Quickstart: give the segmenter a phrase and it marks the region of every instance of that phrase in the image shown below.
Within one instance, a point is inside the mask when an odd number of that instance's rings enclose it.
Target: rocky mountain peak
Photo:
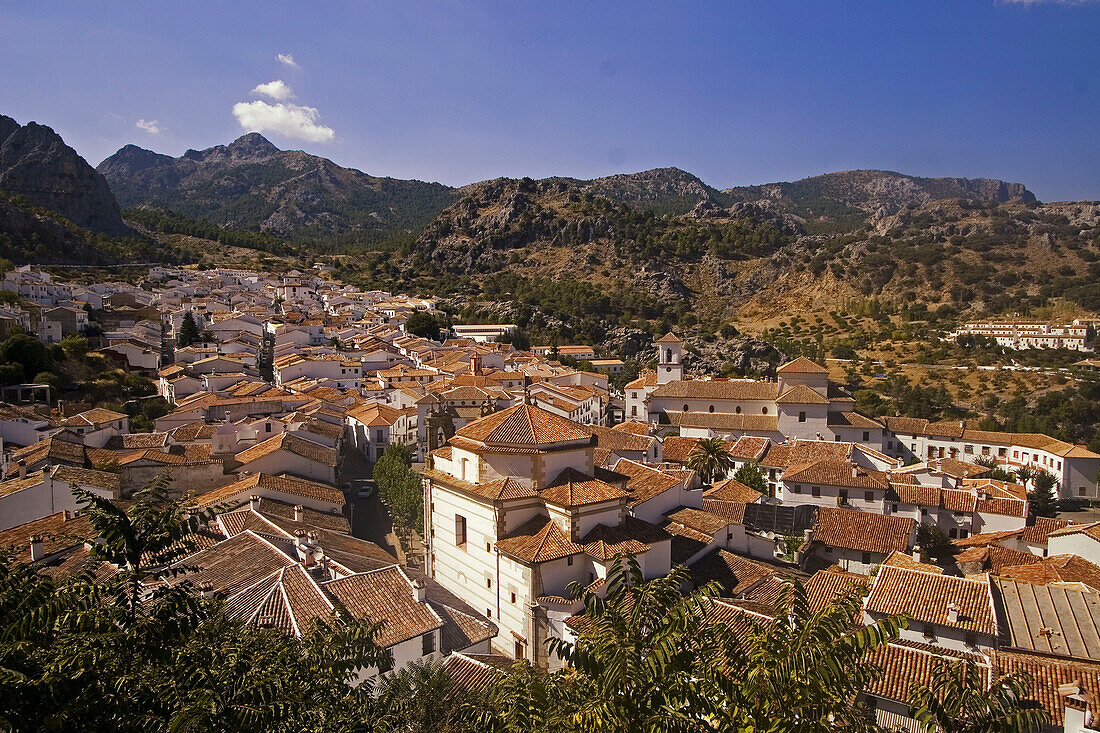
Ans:
[[[49,127],[32,122],[20,127],[12,118],[2,117],[0,121],[0,189],[25,196],[34,205],[58,212],[79,226],[98,232],[118,236],[132,235],[132,231],[122,221],[118,205],[104,177],[96,171]]]
[[[225,147],[226,151],[236,158],[258,159],[273,156],[282,151],[259,133],[251,132],[240,137]]]

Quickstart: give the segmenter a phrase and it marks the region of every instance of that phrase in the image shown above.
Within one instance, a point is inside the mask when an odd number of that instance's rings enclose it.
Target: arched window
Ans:
[[[764,407],[762,407],[762,414],[767,414],[768,410],[766,406]]]
[[[712,413],[714,412],[714,405],[710,405],[708,409],[709,412]]]
[[[685,412],[689,411],[689,405],[684,403],[683,410]]]
[[[670,364],[673,360],[673,353],[671,349],[667,349],[666,352],[666,362],[670,362]]]
[[[739,405],[735,407],[735,412],[736,414],[740,414],[741,412],[741,406]]]

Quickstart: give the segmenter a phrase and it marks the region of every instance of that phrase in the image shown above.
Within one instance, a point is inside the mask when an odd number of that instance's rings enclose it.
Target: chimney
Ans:
[[[912,557],[915,561],[919,562],[923,562],[922,557],[922,549],[920,545],[914,545],[912,552]]]
[[[260,508],[260,496],[256,494],[252,494],[249,500],[250,510],[254,511],[258,511]]]
[[[29,548],[31,561],[34,562],[42,559],[45,556],[43,542],[41,536],[37,535],[32,535],[30,538],[30,544]]]
[[[414,579],[412,583],[414,590],[414,597],[418,603],[423,603],[426,599],[426,584],[424,580],[420,579]]]
[[[470,360],[470,370],[472,375],[479,375],[481,371],[481,356],[475,353],[471,355]]]
[[[22,479],[26,478],[27,471],[27,467],[25,461],[19,461],[17,465],[18,465],[18,478]]]
[[[208,581],[205,581],[200,584],[200,589],[203,599],[210,599],[214,597],[214,587],[212,582]]]
[[[295,505],[293,509],[294,513],[294,522],[304,522],[304,507],[301,505]]]
[[[947,608],[947,622],[953,624],[958,623],[959,617],[959,610],[957,605],[953,602],[950,602]]]

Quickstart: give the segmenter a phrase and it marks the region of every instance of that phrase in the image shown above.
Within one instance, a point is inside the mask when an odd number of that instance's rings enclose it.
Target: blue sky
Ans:
[[[0,114],[50,125],[94,165],[127,142],[174,155],[230,141],[256,127],[281,148],[300,148],[376,175],[436,180],[455,185],[498,176],[595,176],[678,165],[717,187],[795,179],[840,169],[880,168],[927,176],[984,176],[1024,182],[1043,200],[1100,198],[1100,2],[959,0],[793,1],[686,3],[231,2],[129,3],[0,1]]]

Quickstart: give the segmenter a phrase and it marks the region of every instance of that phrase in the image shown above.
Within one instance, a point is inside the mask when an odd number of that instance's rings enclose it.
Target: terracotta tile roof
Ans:
[[[565,507],[575,507],[631,497],[631,493],[582,473],[572,468],[566,468],[548,485],[539,491],[539,495],[544,501]]]
[[[353,618],[383,624],[376,640],[380,646],[391,647],[401,642],[441,628],[444,624],[443,620],[427,603],[417,602],[416,590],[407,575],[396,565],[369,572],[356,574],[323,583],[322,588],[334,597]]]
[[[886,555],[894,551],[907,551],[916,521],[907,517],[883,515],[851,509],[823,507],[818,510],[813,530],[813,540],[822,542],[829,546]]]
[[[260,473],[246,476],[234,482],[195,497],[193,503],[199,507],[212,506],[242,495],[257,493],[263,497],[263,492],[257,489],[268,489],[282,493],[329,502],[338,506],[343,506],[345,502],[344,494],[340,490],[328,485],[286,475],[278,476]]]
[[[712,538],[715,534],[729,526],[730,522],[723,517],[704,510],[685,507],[680,507],[665,514],[670,524],[684,526],[703,534],[708,535]]]
[[[635,435],[649,435],[653,426],[649,423],[632,420],[627,420],[611,428],[613,430],[619,432],[624,432]]]
[[[26,563],[30,562],[30,537],[37,536],[42,539],[44,556],[48,556],[75,545],[79,545],[94,538],[95,534],[86,515],[75,516],[68,512],[59,512],[4,530],[0,530],[0,548],[16,548],[16,560]]]
[[[107,442],[104,447],[115,449],[134,449],[157,448],[164,447],[167,443],[168,434],[164,432],[153,432],[151,433],[134,433],[116,436],[112,436]]]
[[[760,382],[752,380],[676,380],[657,387],[651,394],[651,398],[684,399],[698,399],[758,401],[774,402],[778,396],[778,385],[773,382]]]
[[[1049,714],[1052,726],[1061,730],[1064,723],[1065,702],[1059,690],[1059,686],[1076,684],[1088,702],[1088,708],[1095,716],[1100,713],[1096,705],[1100,698],[1100,664],[1052,659],[1047,659],[1036,655],[999,652],[995,659],[998,675],[1025,672],[1031,676],[1033,682],[1028,696],[1038,701]]]
[[[828,398],[809,387],[805,385],[797,385],[780,395],[776,400],[776,404],[793,404],[797,405],[814,404],[829,404]]]
[[[749,436],[741,436],[729,450],[734,457],[743,460],[759,460],[772,442],[769,438]]]
[[[647,370],[642,372],[640,376],[626,385],[626,389],[639,389],[657,386],[657,376],[655,372]]]
[[[809,359],[805,357],[799,357],[784,364],[777,368],[777,374],[828,374],[828,370]]]
[[[640,504],[665,492],[682,483],[684,478],[674,474],[647,466],[641,463],[627,459],[622,459],[616,463],[615,472],[629,477],[626,483],[626,489],[631,495],[629,500],[631,505]]]
[[[999,631],[991,593],[989,577],[970,579],[883,566],[873,581],[865,606],[868,612],[884,615],[906,614],[912,621],[927,623],[995,636]],[[949,608],[952,603],[957,609],[957,621],[949,621]]]
[[[488,483],[476,484],[478,493],[487,498],[495,500],[507,500],[534,497],[540,495],[531,486],[512,477],[507,477]]]
[[[882,422],[853,411],[828,412],[827,424],[831,427],[849,427],[861,429],[881,429],[885,427]]]
[[[1035,557],[1035,562],[1000,568],[999,576],[1031,583],[1080,583],[1096,591],[1100,591],[1100,567],[1078,555],[1064,554],[1042,558]]]
[[[1054,531],[1064,528],[1074,523],[1070,520],[1045,517],[1036,517],[1034,525],[1025,527],[1021,536],[1022,541],[1033,544],[1046,544],[1049,534]]]
[[[953,559],[956,565],[960,567],[974,563],[978,564],[979,570],[968,569],[969,573],[990,571],[996,574],[1002,574],[1008,567],[1027,565],[1038,562],[1041,558],[1032,554],[1005,547],[997,544],[989,544],[982,546],[974,546],[956,554]]]
[[[457,688],[476,692],[485,690],[506,677],[507,670],[514,664],[514,660],[506,656],[495,654],[469,654],[456,652],[447,657],[443,663],[443,669]]]
[[[1059,529],[1050,531],[1047,538],[1082,534],[1096,541],[1100,542],[1100,522],[1085,524],[1071,524]]]
[[[741,431],[778,432],[778,415],[724,413],[720,412],[715,413],[691,411],[687,412],[677,411],[666,411],[667,415],[671,424],[679,427],[698,428],[736,432]]]
[[[246,530],[231,536],[227,539],[184,559],[180,565],[197,568],[197,572],[187,573],[172,582],[180,582],[184,577],[198,587],[207,582],[211,584],[214,592],[230,596],[255,585],[257,579],[268,576],[286,567],[296,564],[296,558],[292,558],[269,540],[260,536],[252,530]]]
[[[11,476],[17,473],[17,463],[23,463],[29,467],[41,461],[48,461],[52,463],[64,463],[82,467],[85,463],[85,450],[82,438],[68,431],[64,431],[36,443],[14,451],[9,458],[7,466],[7,475]]]
[[[246,464],[280,450],[283,450],[315,462],[330,466],[336,466],[338,462],[338,455],[336,450],[313,442],[300,437],[292,433],[282,433],[236,454],[235,458],[242,464]]]
[[[762,497],[761,493],[732,478],[716,482],[711,487],[703,492],[703,496],[714,500],[745,503],[754,503]]]
[[[850,459],[853,447],[853,443],[829,441],[800,440],[770,444],[765,454],[760,458],[759,463],[769,467],[786,468],[793,465],[808,463],[821,459],[844,460]]]
[[[182,425],[170,431],[173,441],[181,443],[190,442],[201,440],[210,440],[216,429],[215,425],[205,423],[200,421],[196,421],[188,424]]]
[[[702,501],[702,509],[707,512],[719,516],[733,524],[743,525],[745,516],[746,506],[745,502],[728,501],[704,497]]]
[[[924,419],[901,417],[893,417],[888,416],[883,418],[883,420],[889,430],[895,434],[921,435],[925,434],[925,430],[930,421]]]
[[[41,484],[45,479],[46,471],[43,469],[36,472],[29,473],[23,478],[13,478],[0,483],[0,497],[6,496],[31,487]]]
[[[697,586],[716,580],[723,587],[723,594],[738,595],[744,593],[764,580],[776,574],[774,567],[740,556],[724,549],[718,548],[708,553],[691,565],[691,575]]]
[[[543,515],[537,515],[515,529],[505,537],[497,541],[496,546],[499,551],[528,563],[536,563],[554,560],[584,552],[584,547],[571,541],[550,517]]]
[[[618,527],[601,524],[595,527],[582,538],[580,543],[584,548],[585,553],[600,562],[605,563],[617,557],[628,555],[638,555],[647,552],[650,548],[647,544],[629,535]]]
[[[94,486],[117,494],[120,487],[120,479],[119,474],[95,470],[79,468],[62,465],[54,467],[51,471],[51,476],[56,480],[65,481],[71,484]]]
[[[585,426],[597,437],[597,447],[608,449],[612,451],[647,452],[657,439],[644,434],[640,435],[621,430],[599,426]]]
[[[654,342],[659,344],[668,343],[673,344],[678,343],[682,343],[681,339],[676,336],[673,332],[669,332]]]
[[[663,449],[662,454],[665,461],[679,463],[685,463],[694,447],[701,439],[695,438],[676,436],[670,436],[663,439]],[[730,443],[726,442],[727,448],[733,445]]]
[[[906,553],[898,551],[894,551],[883,561],[882,566],[898,567],[904,569],[936,574],[943,574],[943,568],[933,565],[917,561],[910,555]]]
[[[856,587],[866,587],[870,579],[864,575],[838,570],[822,570],[815,573],[804,585],[810,607],[815,612],[822,610],[832,604],[836,599],[849,592]]]
[[[791,482],[871,489],[886,490],[890,485],[885,472],[865,468],[847,460],[820,459],[812,462],[789,465],[783,475],[784,484]]]
[[[63,424],[69,427],[95,427],[110,422],[114,422],[129,419],[126,414],[102,408],[94,408],[71,416],[63,420]]]
[[[955,662],[961,659],[968,659],[976,663],[988,683],[992,675],[991,665],[988,659],[982,655],[955,651],[932,645],[905,641],[894,641],[875,649],[868,657],[868,663],[878,668],[881,675],[866,688],[869,694],[907,704],[913,691],[919,686],[928,683],[936,663],[941,660]]]
[[[252,586],[241,591],[226,599],[225,607],[228,617],[262,626],[270,626],[295,635],[301,635],[315,619],[328,619],[334,612],[334,607],[317,584],[301,566],[297,564],[279,569]]]
[[[460,437],[490,445],[514,445],[536,447],[583,441],[594,442],[590,433],[577,423],[549,412],[536,406],[520,404],[502,410],[463,426],[455,433]]]

